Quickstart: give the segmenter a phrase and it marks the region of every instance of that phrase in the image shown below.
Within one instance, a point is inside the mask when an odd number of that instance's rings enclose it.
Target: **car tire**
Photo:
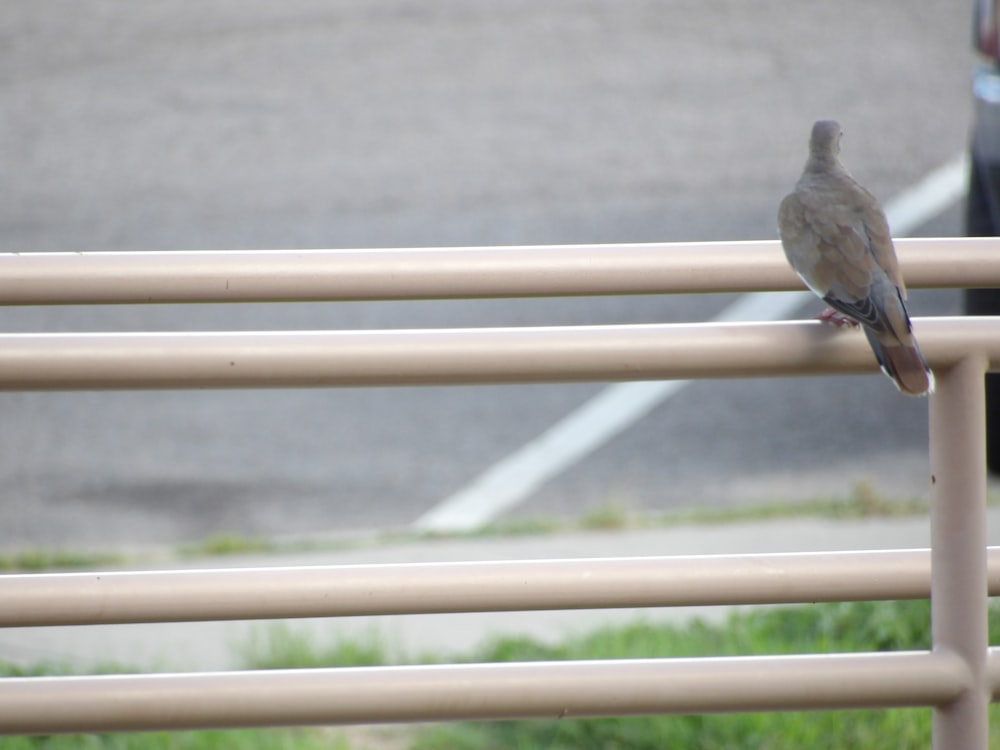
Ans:
[[[965,222],[966,236],[992,237],[1000,235],[1000,176],[1000,167],[988,168],[973,158],[971,163],[969,189],[966,204]],[[1000,474],[1000,373],[988,373],[985,379],[986,411],[987,464],[991,472]],[[1000,316],[1000,289],[970,289],[964,291],[964,311],[966,315]]]

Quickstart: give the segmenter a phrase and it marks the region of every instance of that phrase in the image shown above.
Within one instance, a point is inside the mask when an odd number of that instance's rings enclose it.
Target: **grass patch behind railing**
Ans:
[[[0,572],[26,571],[31,572],[59,569],[73,569],[122,564],[126,556],[116,553],[76,552],[69,550],[55,550],[33,549],[6,554],[0,554]]]
[[[593,531],[619,531],[668,528],[685,525],[703,525],[811,518],[835,520],[851,520],[873,518],[902,518],[926,515],[930,509],[927,498],[891,498],[880,494],[870,481],[858,480],[847,497],[819,497],[798,501],[776,501],[745,505],[706,507],[698,505],[683,509],[654,512],[631,508],[626,500],[616,497],[589,510],[577,519],[544,519],[520,517],[509,520],[500,520],[477,529],[465,532],[424,532],[417,535],[402,533],[382,538],[388,541],[404,541],[410,537],[437,539],[543,535],[564,532]],[[1000,493],[991,493],[988,498],[989,505],[1000,505]]]
[[[214,750],[218,748],[302,750],[329,748],[336,750],[504,750],[511,748],[545,748],[553,750],[696,748],[700,750],[800,750],[832,750],[851,746],[871,750],[914,750],[930,746],[931,709],[882,710],[512,721],[381,728],[214,731],[0,739],[1,750],[167,750]],[[327,643],[285,624],[262,628],[239,652],[244,668],[256,669],[378,665],[402,663],[451,662],[484,662],[710,656],[927,649],[930,643],[929,602],[919,601],[844,603],[735,610],[722,625],[695,620],[681,626],[643,620],[570,637],[553,646],[522,637],[497,638],[471,654],[410,658],[375,631],[358,640],[331,637]],[[1000,606],[991,606],[990,642],[1000,643]],[[991,747],[1000,747],[1000,708],[992,706]],[[23,670],[0,664],[0,674],[24,674]],[[28,671],[34,675],[60,672],[43,666]]]
[[[822,497],[796,502],[776,502],[734,507],[696,507],[678,511],[666,512],[659,517],[657,526],[667,526],[685,524],[706,524],[812,518],[835,520],[850,520],[874,518],[902,518],[926,515],[929,510],[928,500],[921,498],[887,498],[878,494],[867,482],[859,482],[854,487],[851,494],[845,498]]]
[[[200,541],[182,546],[177,550],[180,557],[199,557],[272,553],[281,551],[276,543],[264,537],[247,536],[233,532],[212,535]]]
[[[390,664],[401,663],[407,659],[394,649],[387,639],[375,628],[361,637],[336,639],[319,645],[314,638],[284,621],[263,628],[256,629],[247,642],[236,647],[237,656],[246,669],[278,669],[324,667],[380,666]]]
[[[585,719],[566,719],[444,724],[416,731],[410,750],[498,750],[515,747],[546,748],[550,750],[697,748],[701,750],[748,750],[765,747],[769,750],[833,750],[852,746],[869,750],[914,750],[931,746],[931,709],[925,709],[870,710]],[[642,658],[651,656],[674,657],[927,649],[930,642],[928,601],[907,601],[764,608],[735,613],[721,626],[695,621],[683,627],[642,622],[623,627],[609,627],[550,647],[527,639],[500,639],[474,656],[475,661]],[[1000,747],[1000,707],[991,706],[991,747]],[[1000,642],[1000,608],[992,607],[991,643]]]

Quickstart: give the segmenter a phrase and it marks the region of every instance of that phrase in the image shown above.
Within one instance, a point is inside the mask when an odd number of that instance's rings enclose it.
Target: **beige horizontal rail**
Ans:
[[[804,710],[943,705],[955,699],[971,683],[968,669],[958,656],[945,651],[686,659],[659,659],[416,666],[217,673],[0,679],[0,734],[40,734],[294,725],[532,718],[555,718],[774,710]]]
[[[469,612],[794,603],[927,598],[930,593],[930,550],[895,550],[846,552],[403,564],[169,571],[26,574],[0,576],[0,626],[36,626]],[[1000,548],[989,548],[989,594],[1000,595]]]
[[[778,241],[356,250],[198,251],[43,253],[0,253],[0,305],[54,304],[425,299],[796,290],[804,288],[788,266]],[[1000,239],[992,238],[899,239],[895,241],[908,287],[1000,287]]]
[[[289,332],[0,334],[0,390],[31,390],[203,388],[268,388],[566,382],[781,376],[874,372],[878,366],[861,331],[839,330],[816,321],[787,321],[774,323],[688,324],[471,329]],[[950,366],[971,351],[981,352],[994,370],[1000,368],[1000,317],[916,318],[913,325],[931,366]]]

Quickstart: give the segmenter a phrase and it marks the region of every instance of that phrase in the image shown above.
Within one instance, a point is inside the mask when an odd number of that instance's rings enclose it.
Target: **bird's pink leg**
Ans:
[[[817,319],[826,323],[831,323],[839,327],[846,327],[856,328],[860,326],[859,322],[852,318],[836,311],[832,307],[827,307],[824,311],[817,316]]]

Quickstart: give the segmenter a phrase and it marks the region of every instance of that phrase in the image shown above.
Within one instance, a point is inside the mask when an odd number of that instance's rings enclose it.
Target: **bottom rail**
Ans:
[[[0,680],[0,734],[40,734],[433,721],[607,716],[786,710],[803,710],[946,705],[970,687],[970,674],[962,660],[948,651],[709,658],[587,661],[288,670],[219,673],[12,678]]]

